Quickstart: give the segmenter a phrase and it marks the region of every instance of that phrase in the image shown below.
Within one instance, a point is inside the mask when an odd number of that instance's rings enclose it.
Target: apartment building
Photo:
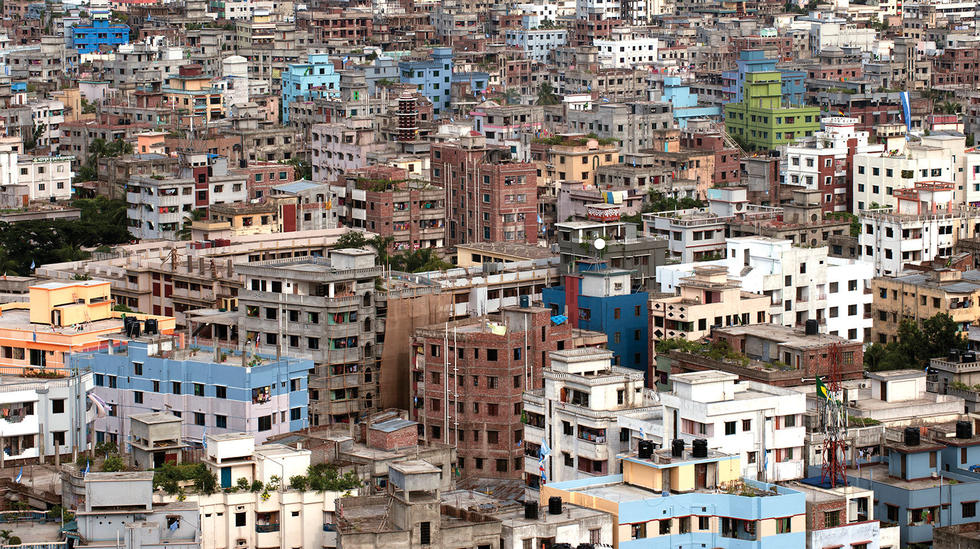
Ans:
[[[806,396],[793,390],[750,381],[738,381],[739,376],[718,370],[671,375],[672,391],[660,394],[665,410],[665,439],[680,439],[688,442],[699,437],[707,440],[708,447],[723,453],[740,456],[743,477],[769,482],[781,482],[805,477],[803,451],[805,432],[803,421],[806,410]]]
[[[600,66],[608,68],[630,68],[655,65],[658,61],[658,49],[659,43],[657,38],[636,36],[622,37],[617,36],[617,32],[614,29],[612,39],[593,39],[593,44],[598,50],[597,56]]]
[[[505,34],[505,43],[510,46],[516,47],[524,52],[526,57],[542,63],[548,62],[550,53],[557,48],[566,45],[568,36],[568,31],[564,29],[519,29],[508,29]]]
[[[544,388],[526,391],[524,395],[524,413],[527,418],[524,427],[525,480],[533,488],[540,488],[543,484],[572,480],[586,476],[615,474],[619,469],[619,456],[630,451],[630,437],[621,437],[620,418],[649,419],[659,414],[659,404],[644,384],[642,372],[612,366],[612,351],[597,349],[567,349],[550,353],[551,367],[544,372]],[[545,455],[542,472],[541,456],[543,444],[550,450],[551,457]]]
[[[230,347],[200,350],[166,337],[148,333],[140,339],[130,341],[123,353],[96,352],[78,353],[71,357],[71,365],[94,372],[95,393],[111,406],[110,414],[94,421],[95,441],[121,444],[129,440],[132,434],[129,418],[135,415],[165,410],[181,419],[183,436],[191,440],[202,440],[205,433],[249,433],[261,442],[271,436],[308,427],[308,401],[307,378],[313,366],[312,360],[260,355]]]
[[[192,116],[201,116],[207,123],[224,117],[223,93],[212,83],[212,77],[204,72],[202,66],[198,64],[179,65],[176,74],[169,75],[161,90],[165,101],[169,106],[186,110]]]
[[[373,119],[362,117],[360,118],[346,118],[338,122],[322,124],[314,124],[311,129],[312,143],[312,179],[317,182],[331,182],[349,171],[368,165],[368,155],[375,152],[383,152],[387,145],[381,141],[373,126]]]
[[[29,200],[60,201],[72,199],[72,180],[74,173],[71,168],[74,156],[42,156],[18,155],[16,169],[18,173],[17,184],[27,186]]]
[[[548,138],[538,138],[530,143],[530,157],[537,169],[542,185],[548,185],[569,182],[581,183],[585,187],[594,187],[596,172],[601,166],[619,164],[619,146],[611,139],[594,139],[581,134],[565,134]]]
[[[292,103],[299,101],[306,101],[316,98],[340,97],[340,74],[336,72],[335,67],[328,54],[309,53],[306,63],[290,64],[287,70],[282,75],[282,101],[281,105],[283,124],[289,124],[289,108]]]
[[[853,158],[853,196],[852,211],[857,212],[878,206],[897,207],[896,190],[914,187],[920,181],[957,183],[952,200],[959,203],[963,201],[962,181],[963,175],[957,171],[959,161],[963,161],[964,138],[948,139],[938,136],[922,136],[921,142],[904,145],[904,150],[857,154]]]
[[[972,270],[962,272],[949,269],[938,269],[927,271],[915,272],[893,277],[876,277],[871,281],[874,315],[871,341],[884,344],[898,340],[898,330],[901,322],[907,318],[919,323],[939,313],[946,313],[960,326],[960,332],[967,332],[977,317],[980,304],[980,271]]]
[[[779,72],[750,72],[745,74],[743,97],[741,102],[726,103],[724,107],[726,131],[741,142],[750,150],[771,150],[794,141],[799,138],[812,135],[820,129],[819,115],[820,111],[818,107],[799,106],[795,105],[784,106],[782,90],[784,75]]]
[[[0,424],[0,436],[3,440],[4,450],[0,454],[0,467],[8,460],[18,460],[22,465],[27,460],[40,463],[47,458],[89,450],[93,417],[85,413],[90,405],[89,398],[93,388],[93,374],[89,371],[80,371],[72,375],[61,374],[54,379],[46,379],[25,371],[25,375],[7,374],[14,370],[4,367],[3,383],[0,387],[0,406],[2,413]],[[11,348],[5,344],[3,351]]]
[[[619,215],[609,215],[605,204],[593,204],[588,207],[593,213],[589,221],[564,222],[555,224],[562,274],[573,274],[593,268],[596,261],[600,260],[613,269],[624,269],[630,272],[632,287],[641,290],[654,283],[657,267],[666,264],[667,238],[639,234],[635,225],[617,220]],[[598,238],[603,242],[601,251],[595,247]]]
[[[672,105],[666,101],[634,101],[624,102],[598,102],[586,109],[568,109],[564,116],[569,130],[585,134],[594,133],[601,139],[618,139],[622,154],[638,154],[641,150],[655,147],[662,132],[673,127]],[[615,159],[612,163],[602,161],[601,166],[618,165],[622,160]],[[565,179],[576,180],[570,177]]]
[[[419,436],[427,442],[451,444],[457,448],[457,466],[464,477],[520,479],[525,469],[523,441],[522,400],[524,391],[543,388],[543,373],[552,365],[550,352],[572,348],[573,326],[567,321],[557,321],[549,308],[529,306],[526,299],[522,306],[501,308],[498,318],[478,317],[417,329],[411,339],[410,382],[413,418],[420,423]]]
[[[435,47],[427,59],[408,59],[400,61],[398,66],[400,73],[399,77],[401,83],[417,86],[419,92],[431,101],[435,115],[439,114],[446,110],[451,108],[451,87],[453,72],[453,49],[446,47]]]

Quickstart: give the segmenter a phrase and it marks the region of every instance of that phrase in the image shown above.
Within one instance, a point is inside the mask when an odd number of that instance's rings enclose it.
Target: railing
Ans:
[[[333,523],[324,523],[323,526],[323,531],[326,532],[336,532],[337,530],[337,525]]]
[[[273,524],[256,524],[256,533],[266,533],[279,532],[281,526],[277,523]]]
[[[0,544],[0,548],[5,549],[68,549],[69,545],[67,540],[63,541],[39,542],[12,545],[14,544]]]

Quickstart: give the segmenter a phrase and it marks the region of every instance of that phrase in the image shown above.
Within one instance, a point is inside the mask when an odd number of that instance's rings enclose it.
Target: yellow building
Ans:
[[[67,370],[67,357],[70,353],[102,349],[117,341],[126,340],[122,333],[124,313],[112,310],[114,303],[110,296],[110,281],[49,282],[29,287],[29,302],[17,302],[0,305],[0,374],[29,374],[43,370],[55,374],[64,374]],[[160,333],[169,334],[174,332],[174,318],[134,313],[126,314],[141,320],[155,319]]]
[[[212,85],[212,78],[203,72],[203,68],[198,64],[192,64],[179,67],[178,74],[167,76],[167,83],[162,89],[163,95],[170,106],[194,116],[202,116],[206,122],[223,118],[224,114],[223,97],[221,90]]]
[[[620,163],[620,149],[617,140],[596,139],[580,134],[567,134],[546,138],[535,139],[531,145],[531,156],[538,170],[538,185],[545,185],[561,182],[582,182],[585,186],[594,187],[596,171],[601,167]]]
[[[903,318],[909,318],[919,323],[939,313],[947,313],[959,325],[960,331],[965,333],[980,315],[980,271],[960,271],[949,269],[942,269],[926,272],[915,272],[897,277],[879,277],[872,280],[873,303],[872,307],[873,313],[872,342],[883,343],[897,341],[898,329]]]
[[[510,263],[550,258],[556,256],[547,248],[528,244],[492,242],[483,242],[481,243],[461,244],[457,245],[457,266],[462,267],[480,266],[486,263]]]
[[[678,284],[679,296],[652,299],[650,303],[651,319],[650,335],[653,341],[664,339],[679,338],[696,341],[710,335],[712,326],[728,326],[766,323],[772,299],[768,296],[742,291],[739,280],[728,279],[727,268],[720,266],[696,266],[692,275],[682,279]]]
[[[237,236],[274,233],[282,230],[279,218],[279,208],[277,202],[270,200],[255,203],[232,203],[214,204],[209,207],[209,219],[199,220],[191,222],[192,240],[203,240],[226,239]]]
[[[654,450],[650,447],[622,457],[622,475],[594,477],[543,485],[540,491],[540,505],[548,507],[551,498],[612,514],[614,547],[625,549],[642,548],[667,549],[681,545],[688,547],[709,547],[730,546],[720,538],[739,540],[730,545],[752,549],[767,547],[804,547],[806,532],[806,500],[803,493],[781,486],[740,478],[740,458],[706,449],[706,447]]]

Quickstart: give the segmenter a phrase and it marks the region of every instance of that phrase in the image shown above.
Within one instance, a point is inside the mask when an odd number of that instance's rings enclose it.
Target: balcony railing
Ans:
[[[256,533],[267,533],[278,532],[280,529],[280,525],[277,523],[273,524],[256,524]]]

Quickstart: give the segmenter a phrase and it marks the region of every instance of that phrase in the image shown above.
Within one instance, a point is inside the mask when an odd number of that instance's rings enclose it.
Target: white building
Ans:
[[[859,242],[862,258],[873,265],[875,276],[892,276],[900,274],[905,264],[916,264],[939,257],[948,257],[953,255],[955,245],[959,239],[972,237],[980,231],[980,210],[961,208],[953,204],[953,184],[940,182],[919,182],[912,188],[895,191],[897,203],[894,208],[862,211],[859,216],[862,227]]]
[[[598,59],[600,66],[607,68],[630,68],[638,66],[655,65],[658,61],[658,39],[651,37],[635,37],[611,40],[603,39],[595,39],[592,44],[598,49]]]
[[[806,396],[794,390],[750,381],[738,381],[738,375],[719,371],[707,371],[671,375],[672,392],[660,394],[664,409],[665,440],[681,439],[688,444],[699,438],[707,440],[709,448],[741,457],[744,477],[769,482],[787,481],[804,477],[804,453]]]
[[[874,51],[878,40],[878,32],[872,28],[859,26],[855,24],[851,24],[839,18],[824,20],[810,19],[809,39],[810,51],[814,55],[833,47],[842,48],[857,48],[863,52],[870,53]]]
[[[615,19],[620,17],[620,0],[575,0],[575,15],[576,19]]]
[[[683,278],[692,274],[695,266],[718,265],[727,267],[730,278],[740,280],[744,291],[767,295],[773,300],[767,322],[791,327],[804,326],[807,319],[817,319],[820,332],[839,336],[855,341],[864,341],[869,337],[872,325],[871,312],[872,295],[868,292],[873,274],[873,265],[868,262],[833,257],[829,256],[827,247],[810,248],[793,246],[789,240],[779,240],[763,237],[739,237],[727,239],[727,259],[693,263],[658,266],[656,277],[662,292],[673,292]]]
[[[567,29],[537,29],[533,30],[523,29],[507,29],[505,37],[505,41],[508,46],[516,47],[525,52],[526,57],[544,63],[548,61],[549,53],[555,49],[567,45]]]
[[[177,233],[185,219],[195,209],[194,180],[173,178],[133,177],[126,186],[127,214],[130,232],[138,239],[157,239],[164,238],[174,240],[178,239]]]
[[[552,452],[545,462],[546,482],[557,482],[597,475],[618,473],[618,454],[631,451],[629,429],[622,437],[623,430],[618,423],[620,419],[652,419],[660,416],[659,406],[652,393],[644,389],[642,371],[612,366],[613,351],[586,348],[550,352],[551,368],[544,371],[544,389],[524,393],[524,411],[528,417],[525,427],[525,473],[540,479],[539,450],[544,440]]]
[[[961,204],[964,200],[963,183],[965,174],[959,170],[965,165],[964,137],[938,136],[923,136],[920,143],[911,143],[902,150],[897,150],[856,154],[853,158],[853,195],[852,212],[871,208],[875,204],[882,206],[896,206],[894,192],[899,189],[911,188],[918,181],[942,181],[956,183],[953,201]]]
[[[277,444],[255,445],[251,436],[242,434],[207,435],[205,465],[219,480],[220,488],[234,487],[242,477],[250,484],[255,480],[263,482],[264,491],[236,490],[229,493],[220,490],[212,495],[190,493],[186,495],[187,502],[197,503],[200,509],[200,529],[203,547],[337,547],[336,528],[328,531],[328,525],[336,525],[335,501],[342,493],[329,491],[299,490],[289,486],[291,477],[306,475],[310,465],[311,452]],[[166,502],[176,500],[176,496],[163,496]]]
[[[27,186],[31,200],[70,200],[72,193],[72,179],[74,175],[71,169],[71,163],[75,158],[71,156],[22,156],[17,157],[18,183]]]
[[[87,450],[88,432],[95,413],[94,409],[87,411],[89,404],[88,395],[93,389],[93,374],[89,372],[76,376],[53,379],[4,375],[0,390],[0,445],[0,468],[7,459],[28,459],[72,453],[76,449],[82,451]]]

